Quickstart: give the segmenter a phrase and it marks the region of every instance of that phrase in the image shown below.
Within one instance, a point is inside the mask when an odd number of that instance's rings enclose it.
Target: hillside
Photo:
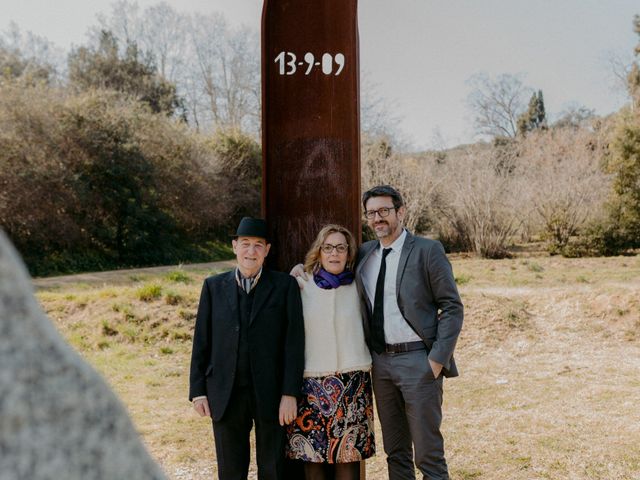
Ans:
[[[524,480],[537,479],[640,479],[640,272],[640,257],[568,259],[556,257],[519,258],[495,261],[453,257],[453,265],[465,306],[465,323],[456,354],[461,376],[446,382],[443,429],[452,479]],[[176,479],[210,479],[215,469],[211,425],[196,416],[187,400],[188,371],[192,329],[202,278],[226,265],[212,264],[187,269],[171,268],[158,271],[131,271],[61,279],[37,280],[38,298],[55,324],[72,345],[106,377],[128,408],[152,455],[161,463],[170,477]],[[366,465],[368,480],[387,478],[381,438],[378,430],[378,455]]]

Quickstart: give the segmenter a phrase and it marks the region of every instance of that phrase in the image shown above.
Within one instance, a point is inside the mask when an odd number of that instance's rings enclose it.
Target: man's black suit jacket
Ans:
[[[289,275],[264,268],[255,289],[248,336],[252,380],[257,399],[257,415],[263,420],[277,420],[281,395],[300,396],[304,366],[304,327],[300,294],[297,282]],[[208,278],[204,281],[196,321],[191,362],[189,399],[206,394],[208,398],[213,421],[219,421],[224,414],[233,388],[237,365],[240,325],[237,284],[234,269],[232,271]]]

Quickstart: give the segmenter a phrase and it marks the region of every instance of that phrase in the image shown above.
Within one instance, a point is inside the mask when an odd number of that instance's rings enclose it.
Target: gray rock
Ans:
[[[5,234],[0,229],[0,480],[79,480],[108,479],[121,480],[164,479],[164,474],[145,449],[124,407],[99,374],[66,344],[39,306],[34,296],[28,273]]]

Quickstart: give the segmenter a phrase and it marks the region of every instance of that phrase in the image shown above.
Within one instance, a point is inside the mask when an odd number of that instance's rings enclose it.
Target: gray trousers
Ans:
[[[443,377],[435,378],[429,364],[426,349],[396,354],[372,352],[373,362],[372,378],[377,410],[381,424],[384,447],[387,457],[389,480],[415,480],[415,474],[413,453],[415,448],[415,465],[423,475],[423,479],[436,480],[449,480],[448,471],[444,453],[444,444],[440,429],[442,417]]]

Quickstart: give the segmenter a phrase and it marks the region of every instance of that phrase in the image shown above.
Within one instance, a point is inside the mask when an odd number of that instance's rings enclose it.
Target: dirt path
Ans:
[[[61,276],[40,278],[34,278],[33,283],[36,289],[54,289],[62,287],[66,285],[75,284],[99,285],[106,284],[126,284],[133,283],[136,277],[147,275],[156,275],[166,273],[177,270],[192,271],[220,271],[230,269],[235,265],[235,261],[231,260],[205,263],[163,266],[95,272]]]

